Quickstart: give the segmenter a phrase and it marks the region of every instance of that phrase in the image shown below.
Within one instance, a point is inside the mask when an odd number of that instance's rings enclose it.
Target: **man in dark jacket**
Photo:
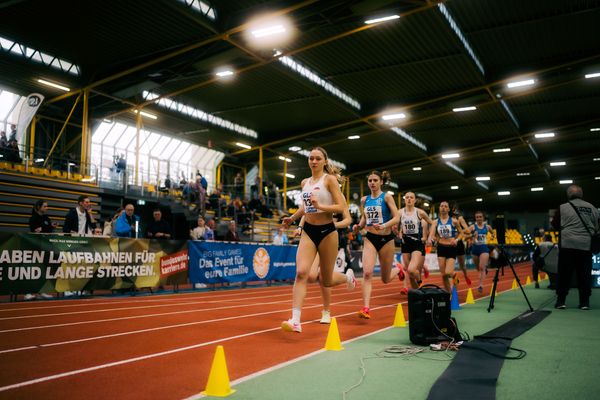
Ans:
[[[568,203],[561,204],[553,219],[552,224],[554,228],[560,230],[558,271],[557,300],[554,308],[565,309],[565,304],[573,272],[576,271],[579,294],[579,308],[583,310],[589,310],[589,299],[591,295],[592,265],[591,236],[589,232],[595,233],[599,231],[598,216],[598,211],[596,207],[583,200],[583,189],[577,185],[570,185],[567,190]]]
[[[167,221],[162,220],[162,213],[160,209],[155,209],[153,212],[153,221],[148,224],[147,230],[146,234],[147,238],[158,239],[171,239],[171,229]]]
[[[63,228],[63,232],[67,233],[83,235],[91,235],[96,227],[96,222],[91,213],[91,203],[89,197],[85,195],[81,195],[78,199],[78,206],[68,212],[65,218],[65,222]]]

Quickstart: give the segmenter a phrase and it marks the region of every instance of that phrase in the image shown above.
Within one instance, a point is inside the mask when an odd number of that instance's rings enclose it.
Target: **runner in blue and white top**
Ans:
[[[450,208],[448,202],[442,201],[439,205],[439,218],[434,221],[429,236],[428,243],[431,244],[437,237],[437,251],[438,263],[442,277],[445,289],[451,294],[454,275],[454,267],[457,254],[457,237],[459,232],[462,232],[462,228],[457,218],[451,217],[449,214]]]
[[[424,264],[425,250],[425,245],[428,235],[428,227],[432,222],[426,212],[416,207],[415,206],[416,197],[414,192],[409,191],[404,194],[405,207],[400,210],[400,228],[397,235],[402,239],[402,265],[407,269],[411,287],[416,290],[421,282],[421,270]],[[403,294],[407,294],[409,290],[405,287],[402,291]]]
[[[354,228],[354,232],[365,227],[367,231],[364,242],[362,258],[363,274],[362,290],[363,298],[363,306],[358,314],[360,318],[370,319],[370,300],[372,288],[372,277],[377,257],[379,257],[381,269],[381,279],[383,283],[388,283],[400,275],[403,279],[403,271],[399,268],[393,268],[394,254],[394,235],[391,228],[399,223],[399,216],[397,207],[391,194],[382,191],[382,187],[389,182],[390,176],[388,172],[372,171],[368,176],[368,185],[371,193],[361,199],[362,216],[360,222]]]
[[[471,251],[473,262],[476,266],[479,272],[479,282],[478,291],[483,293],[483,283],[489,259],[489,249],[487,245],[487,237],[488,233],[491,233],[493,239],[493,229],[484,220],[484,213],[478,210],[475,214],[476,223],[468,228],[473,235],[473,245]]]

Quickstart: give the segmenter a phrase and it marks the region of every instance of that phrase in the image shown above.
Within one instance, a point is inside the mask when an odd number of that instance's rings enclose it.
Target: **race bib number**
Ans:
[[[311,197],[312,192],[304,192],[302,193],[302,197],[305,213],[311,214],[309,213],[317,213],[318,211],[312,204],[310,197]]]
[[[381,224],[383,224],[382,207],[380,206],[369,206],[365,207],[365,213],[367,226],[370,226],[376,223]]]
[[[476,238],[476,244],[486,244],[487,239],[487,235],[485,234],[478,234]]]
[[[447,225],[441,225],[443,226],[438,226],[438,233],[441,238],[450,238],[451,236],[451,230],[449,226]]]
[[[414,222],[410,221],[411,222],[405,222],[404,225],[404,232],[402,233],[409,234],[418,234],[417,226]]]

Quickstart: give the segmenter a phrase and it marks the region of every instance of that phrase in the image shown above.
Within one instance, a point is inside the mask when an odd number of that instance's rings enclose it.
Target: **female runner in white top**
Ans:
[[[398,230],[398,235],[402,240],[402,263],[405,268],[407,267],[411,287],[414,289],[418,288],[420,283],[421,269],[424,264],[423,262],[425,255],[425,245],[428,235],[428,226],[433,223],[426,212],[416,207],[415,206],[416,197],[414,192],[409,191],[404,194],[405,207],[400,210],[400,228]]]
[[[338,282],[333,282],[333,271],[337,255],[338,243],[338,236],[333,220],[333,213],[342,214],[347,205],[339,186],[340,177],[336,168],[329,162],[326,151],[319,147],[315,147],[309,154],[308,163],[313,176],[302,181],[302,203],[298,211],[291,216],[283,219],[283,225],[287,228],[293,221],[298,220],[304,215],[305,219],[302,235],[298,247],[296,261],[296,275],[293,292],[293,299],[292,318],[282,323],[282,330],[301,333],[301,310],[306,293],[307,281],[311,266],[317,253],[320,257],[320,262],[322,282],[323,287],[330,287]]]

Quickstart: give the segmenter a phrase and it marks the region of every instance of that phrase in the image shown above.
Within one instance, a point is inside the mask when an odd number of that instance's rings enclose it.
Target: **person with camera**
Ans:
[[[583,310],[589,310],[589,299],[591,295],[592,265],[592,254],[599,251],[599,217],[597,207],[583,200],[583,189],[577,185],[570,185],[567,189],[567,202],[560,205],[552,220],[553,227],[560,231],[559,243],[557,299],[555,309],[566,309],[566,301],[573,272],[576,272],[579,295],[579,308]]]

